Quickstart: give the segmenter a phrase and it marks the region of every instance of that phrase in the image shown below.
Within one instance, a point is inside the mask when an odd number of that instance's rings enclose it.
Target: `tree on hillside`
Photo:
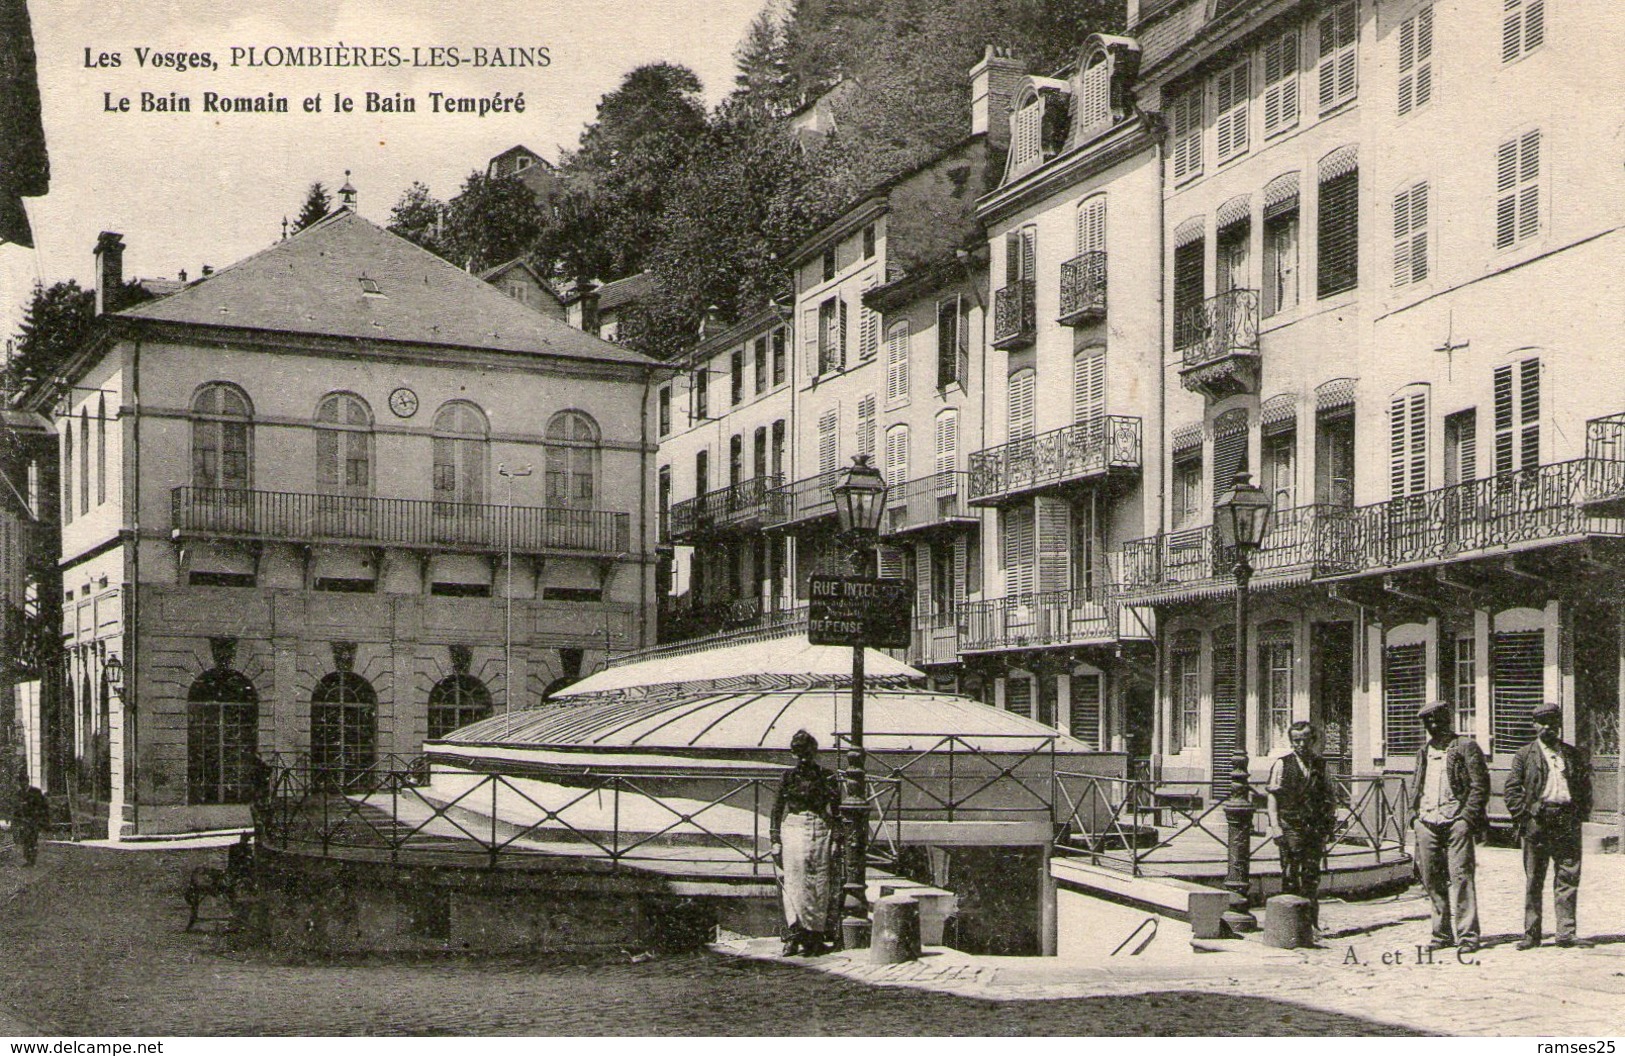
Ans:
[[[55,374],[95,334],[95,291],[81,288],[75,280],[70,279],[47,286],[36,284],[12,343],[11,354],[0,368],[0,402],[9,402]],[[152,298],[138,282],[133,280],[125,284],[114,301],[119,308],[127,308]]]
[[[392,208],[386,228],[391,232],[443,257],[447,256],[443,242],[447,205],[432,196],[427,186],[420,182],[414,182]]]
[[[293,232],[302,230],[323,219],[331,210],[331,199],[327,190],[319,180],[311,184],[307,191],[305,199],[294,223]]]
[[[515,176],[491,177],[477,170],[470,173],[457,196],[446,205],[442,237],[443,255],[454,264],[476,272],[531,254],[544,225],[542,210],[533,192]]]

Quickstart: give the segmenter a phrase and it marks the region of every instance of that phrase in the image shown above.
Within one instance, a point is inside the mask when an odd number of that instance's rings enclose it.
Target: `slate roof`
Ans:
[[[635,302],[650,292],[653,287],[653,276],[647,272],[642,272],[602,285],[598,290],[600,311]]]
[[[118,313],[119,317],[170,323],[340,337],[381,342],[403,342],[555,356],[610,363],[652,365],[657,362],[627,347],[606,342],[526,306],[478,278],[374,224],[344,207],[320,222],[171,295]]]

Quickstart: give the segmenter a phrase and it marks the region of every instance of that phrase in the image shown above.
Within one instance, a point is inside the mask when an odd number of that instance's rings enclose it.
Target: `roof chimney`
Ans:
[[[987,45],[983,58],[970,70],[971,102],[971,134],[987,134],[989,143],[1001,149],[1008,149],[1010,106],[1018,83],[1024,72],[1024,66],[1008,49]]]
[[[713,334],[721,331],[725,326],[720,308],[713,304],[706,307],[699,326],[699,338],[703,340]]]
[[[597,335],[600,329],[599,310],[599,296],[598,287],[589,279],[582,278],[577,280],[574,291],[577,296],[577,307],[579,314],[579,328],[585,332]]]
[[[96,277],[96,315],[117,311],[123,288],[123,259],[124,246],[121,233],[104,231],[99,234],[94,250]]]

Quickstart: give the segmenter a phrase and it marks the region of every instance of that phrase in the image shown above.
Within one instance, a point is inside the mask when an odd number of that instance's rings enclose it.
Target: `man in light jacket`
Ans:
[[[1414,821],[1415,852],[1422,883],[1430,896],[1432,916],[1432,950],[1457,945],[1463,954],[1479,950],[1480,934],[1475,881],[1475,843],[1487,835],[1488,769],[1482,750],[1472,737],[1455,734],[1449,702],[1440,700],[1426,704],[1417,712],[1430,738],[1418,750],[1411,804]]]
[[[1504,787],[1504,797],[1522,844],[1526,879],[1525,902],[1525,932],[1516,949],[1527,950],[1541,945],[1543,886],[1549,862],[1553,867],[1554,902],[1557,916],[1556,945],[1563,947],[1590,946],[1576,935],[1577,899],[1581,867],[1581,824],[1589,814],[1592,797],[1590,766],[1580,751],[1560,738],[1562,719],[1560,706],[1547,702],[1538,707],[1531,717],[1538,731],[1537,739],[1516,751]]]

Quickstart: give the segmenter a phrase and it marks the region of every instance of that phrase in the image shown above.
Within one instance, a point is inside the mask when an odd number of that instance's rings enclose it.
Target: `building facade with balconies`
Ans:
[[[302,753],[339,783],[388,757],[593,669],[605,655],[654,640],[655,448],[651,360],[569,328],[360,218],[348,205],[305,231],[171,295],[110,316],[103,334],[72,361],[55,423],[62,440],[63,602],[75,739],[105,745],[107,781],[99,796],[111,834],[244,824],[254,789],[256,755]],[[108,674],[112,657],[123,667],[122,685]]]
[[[788,547],[783,536],[765,531],[774,518],[790,459],[792,422],[790,324],[785,311],[771,304],[730,328],[715,327],[676,365],[676,375],[656,388],[658,449],[657,490],[663,551],[671,554],[662,565],[660,640],[665,643],[757,626],[792,610]]]
[[[1082,44],[1077,61],[1054,77],[1019,75],[1009,97],[1010,151],[999,187],[980,201],[977,213],[987,227],[993,290],[987,342],[984,442],[968,459],[970,502],[984,513],[982,598],[967,605],[960,621],[963,662],[989,682],[993,702],[1056,726],[1098,749],[1150,757],[1153,689],[1150,614],[1119,605],[1109,592],[1107,552],[1143,533],[1148,514],[1142,466],[1158,452],[1156,363],[1160,341],[1160,260],[1152,233],[1162,226],[1155,128],[1133,102],[1140,47],[1129,38],[1096,36]],[[991,52],[984,61],[1012,69],[1012,59]]]
[[[1416,707],[1442,697],[1490,756],[1496,793],[1512,752],[1534,735],[1527,714],[1543,699],[1563,705],[1567,735],[1593,754],[1599,773],[1598,818],[1619,819],[1620,611],[1605,583],[1616,576],[1617,394],[1595,383],[1609,335],[1591,320],[1620,318],[1621,295],[1609,276],[1620,257],[1620,166],[1596,148],[1621,126],[1620,71],[1590,28],[1609,17],[1605,4],[1346,2],[1140,5],[1130,11],[1131,30],[1144,45],[1142,102],[1165,116],[1166,451],[1153,468],[1165,497],[1158,528],[1116,554],[1115,588],[1124,600],[1156,607],[1161,644],[1157,746],[1166,779],[1221,776],[1236,732],[1231,558],[1214,543],[1212,503],[1244,469],[1271,495],[1275,511],[1259,555],[1248,646],[1247,748],[1257,773],[1285,748],[1289,722],[1307,718],[1323,727],[1325,752],[1347,773],[1407,773],[1422,738]]]

